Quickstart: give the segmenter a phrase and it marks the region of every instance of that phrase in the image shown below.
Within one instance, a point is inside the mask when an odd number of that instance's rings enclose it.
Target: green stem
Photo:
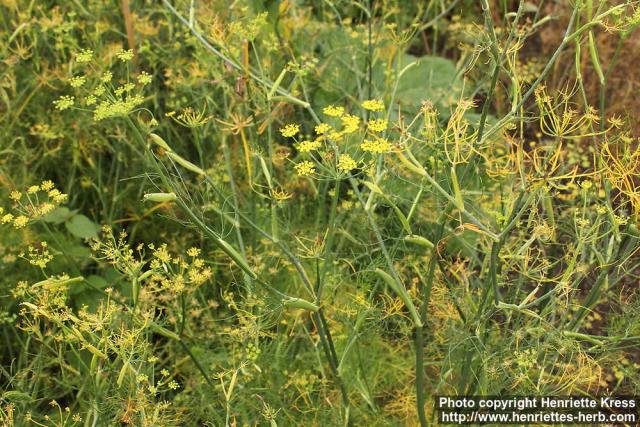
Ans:
[[[421,293],[423,297],[423,301],[420,307],[420,317],[423,326],[417,327],[415,334],[415,354],[416,388],[417,409],[421,427],[428,426],[425,410],[426,400],[425,382],[424,361],[424,329],[426,325],[428,308],[433,285],[437,253],[435,245],[431,252],[426,283],[422,280],[420,281]],[[442,218],[434,242],[436,246],[441,239],[444,232],[447,215],[445,214]]]

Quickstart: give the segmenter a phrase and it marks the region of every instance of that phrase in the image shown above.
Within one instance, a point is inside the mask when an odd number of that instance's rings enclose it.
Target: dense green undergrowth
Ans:
[[[434,425],[436,395],[634,395],[640,386],[640,302],[637,298],[640,194],[637,110],[613,115],[611,82],[640,23],[638,1],[579,0],[564,2],[495,0],[340,1],[50,1],[0,0],[0,421],[9,426],[365,425],[369,426]],[[637,81],[634,69],[625,78]]]

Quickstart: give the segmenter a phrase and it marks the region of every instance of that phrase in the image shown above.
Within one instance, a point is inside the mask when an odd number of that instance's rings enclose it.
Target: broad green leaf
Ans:
[[[55,224],[60,224],[67,221],[73,216],[74,216],[75,212],[65,207],[58,207],[43,217],[43,221]]]
[[[92,221],[87,217],[81,214],[76,214],[70,219],[65,223],[67,230],[73,235],[79,238],[86,239],[93,238],[97,237],[100,228],[97,224]]]
[[[405,53],[400,60],[400,68],[403,69],[409,65],[414,64],[401,75],[397,85],[396,99],[400,104],[403,111],[409,114],[413,114],[417,112],[423,101],[430,101],[438,108],[442,116],[448,115],[449,107],[459,99],[462,89],[462,83],[458,76],[455,64],[450,60],[440,57],[430,56],[416,57]]]

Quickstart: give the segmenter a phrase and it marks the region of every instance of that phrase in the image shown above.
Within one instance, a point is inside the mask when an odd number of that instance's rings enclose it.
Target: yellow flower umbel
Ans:
[[[359,128],[360,119],[358,116],[352,115],[345,115],[341,117],[342,125],[343,123],[344,128],[343,132],[350,134],[356,132]]]
[[[296,164],[294,168],[299,176],[307,176],[311,175],[315,173],[315,165],[310,161],[303,161],[297,164]]]
[[[387,120],[381,119],[370,119],[368,123],[368,129],[374,132],[384,132],[387,128],[388,124]]]
[[[328,116],[335,117],[340,117],[344,115],[344,107],[338,107],[331,105],[329,106],[328,106],[323,109],[323,113]]]
[[[177,123],[185,127],[192,128],[196,128],[204,125],[209,122],[212,116],[207,116],[204,109],[201,111],[195,110],[191,107],[186,107],[180,114],[176,115],[174,111],[166,115]]]
[[[94,111],[94,120],[99,121],[113,117],[124,117],[130,113],[139,105],[143,103],[144,99],[141,95],[131,95],[127,94],[124,98],[119,99],[115,101],[105,100],[99,103]]]
[[[122,62],[126,62],[131,60],[134,56],[133,50],[129,49],[130,50],[123,50],[119,51],[116,55]]]
[[[84,76],[73,76],[69,81],[70,86],[74,88],[78,88],[82,86],[83,86],[86,81],[86,77]]]
[[[121,79],[123,84],[114,88],[110,83],[115,80],[114,73],[110,70],[100,72],[90,64],[86,64],[85,67],[93,68],[94,74],[86,73],[70,77],[68,83],[75,91],[74,95],[64,95],[52,103],[58,111],[63,111],[74,106],[76,97],[83,101],[84,106],[93,107],[93,117],[95,121],[101,121],[108,118],[117,117],[123,117],[135,111],[144,101],[142,93],[142,88],[150,83],[152,79],[149,73],[142,71],[135,80],[128,74],[130,67],[126,66],[126,79]],[[89,50],[84,50],[76,55],[76,63],[90,63],[93,58],[93,52]],[[121,50],[114,56],[122,62],[129,62],[134,57],[133,50]]]
[[[392,147],[388,140],[384,138],[378,138],[375,140],[371,140],[365,139],[363,143],[359,147],[364,151],[369,152],[375,154],[382,154],[386,153],[390,151]]]
[[[85,49],[80,51],[80,52],[76,54],[76,61],[79,63],[85,63],[90,62],[93,58],[93,51],[88,49]]]
[[[365,100],[361,105],[364,109],[376,112],[384,110],[384,105],[382,101],[378,100]]]
[[[19,229],[26,227],[31,222],[41,218],[51,212],[58,206],[67,201],[67,195],[56,189],[51,181],[45,181],[38,185],[31,185],[25,192],[15,191],[11,191],[9,198],[15,202],[12,212],[5,212],[4,208],[0,207],[0,224],[11,224],[14,228]]]
[[[75,99],[73,96],[69,96],[66,95],[62,96],[57,100],[53,102],[54,105],[58,111],[63,111],[69,108],[74,105]]]
[[[287,124],[282,128],[280,129],[280,133],[285,137],[292,137],[296,136],[299,132],[301,127],[297,124]]]
[[[313,141],[304,141],[300,142],[297,146],[298,151],[305,153],[310,152],[316,150],[321,147],[321,143],[318,139]]]
[[[324,134],[328,132],[332,129],[330,125],[325,123],[322,123],[314,127],[316,133],[319,134]]]
[[[145,85],[149,84],[152,80],[152,76],[148,73],[146,71],[142,71],[137,77],[138,83],[144,86]]]
[[[344,154],[340,155],[339,160],[337,166],[338,170],[344,172],[349,172],[356,168],[357,166],[357,162],[348,154]]]

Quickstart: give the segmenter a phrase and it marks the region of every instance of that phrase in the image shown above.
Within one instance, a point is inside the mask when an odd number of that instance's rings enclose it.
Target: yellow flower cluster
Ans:
[[[86,81],[86,77],[84,76],[73,76],[69,81],[70,86],[74,88],[77,88],[83,86]]]
[[[110,227],[104,227],[102,237],[93,241],[90,246],[96,254],[96,258],[105,260],[122,273],[144,284],[146,292],[153,293],[169,292],[175,294],[192,291],[209,280],[213,275],[212,269],[205,265],[205,261],[199,257],[201,250],[193,247],[186,251],[186,257],[170,253],[167,243],[159,245],[150,244],[146,246],[152,253],[151,260],[145,257],[143,244],[138,245],[135,252],[127,242],[127,233],[121,232],[117,240]],[[143,272],[144,267],[148,265],[148,270]]]
[[[384,105],[382,101],[380,100],[365,100],[361,105],[364,109],[372,111],[380,111],[384,110]]]
[[[110,71],[105,71],[100,78],[100,81],[104,83],[108,83],[112,80],[113,76],[112,72]],[[102,95],[100,94],[95,94],[98,95]]]
[[[375,132],[383,132],[387,129],[388,125],[388,124],[387,120],[381,119],[372,119],[368,121],[368,129]]]
[[[113,73],[108,70],[93,79],[96,84],[92,89],[87,89],[87,93],[82,97],[86,106],[95,106],[93,112],[95,121],[100,121],[109,118],[126,116],[136,109],[144,101],[144,97],[139,93],[135,93],[136,84],[130,81],[116,88],[112,91],[105,86],[113,80]],[[75,97],[71,95],[61,95],[53,104],[58,111],[63,111],[72,107],[75,103]],[[90,80],[88,75],[77,75],[70,78],[68,82],[72,88],[77,89],[87,86]],[[81,63],[91,62],[94,53],[89,50],[84,50],[76,55],[76,62]],[[143,70],[137,77],[137,81],[140,88],[152,82],[152,76]],[[124,62],[131,60],[133,56],[133,50],[122,50],[115,54],[117,58]]]
[[[341,119],[344,128],[343,131],[344,133],[349,134],[356,132],[359,129],[360,119],[358,116],[352,115],[345,115],[341,117]]]
[[[315,126],[315,132],[318,134],[324,134],[328,132],[332,129],[330,125],[325,123],[318,124],[320,125]]]
[[[331,117],[339,117],[343,116],[345,111],[343,107],[330,105],[324,108],[323,111],[324,114]]]
[[[303,153],[310,152],[316,150],[321,147],[321,141],[317,139],[316,140],[310,141],[304,141],[300,142],[297,146],[298,151],[302,152]]]
[[[142,71],[137,77],[138,83],[144,86],[145,85],[149,84],[152,80],[152,76],[148,73],[146,71]]]
[[[80,51],[80,52],[76,54],[76,61],[79,63],[84,63],[89,62],[92,60],[93,56],[93,51],[88,49],[85,49]]]
[[[348,154],[344,154],[340,155],[339,160],[337,166],[338,170],[345,172],[349,172],[357,167],[357,162]]]
[[[329,123],[320,123],[315,126],[315,132],[320,136],[312,141],[303,141],[295,146],[300,153],[307,153],[319,149],[323,140],[329,140],[335,143],[344,141],[347,136],[360,131],[371,136],[371,139],[366,139],[358,146],[365,152],[376,154],[383,154],[392,151],[392,144],[385,138],[375,135],[386,131],[389,125],[387,120],[383,118],[372,118],[367,121],[365,129],[360,128],[361,118],[357,115],[346,113],[345,108],[341,106],[330,105],[323,108],[323,115],[338,118],[341,126],[335,129]],[[360,159],[356,160],[348,153],[337,153],[337,159],[336,168],[338,172],[348,173],[357,168]],[[295,165],[295,170],[299,176],[308,176],[315,173],[318,159],[311,159],[315,161],[304,160]],[[383,111],[385,107],[381,100],[365,100],[361,105],[364,109],[376,112]],[[284,136],[292,136],[298,133],[300,127],[295,124],[289,124],[280,130]]]
[[[315,173],[315,165],[310,161],[303,161],[295,165],[295,169],[298,175],[301,176],[306,176],[311,175]]]
[[[205,267],[205,263],[203,259],[199,258],[200,250],[196,248],[191,248],[187,251],[187,255],[192,259],[187,260],[180,256],[174,256],[169,252],[166,243],[157,248],[152,244],[148,245],[149,249],[153,250],[153,258],[149,265],[153,273],[149,277],[149,285],[164,291],[168,291],[177,294],[187,290],[187,285],[191,291],[205,283],[212,277],[213,273],[210,267]]]
[[[301,127],[297,124],[288,124],[279,130],[283,137],[292,137],[296,136],[299,132]]]
[[[191,107],[187,107],[180,113],[176,115],[175,111],[167,112],[165,116],[169,117],[177,123],[183,126],[190,128],[196,128],[204,125],[210,121],[213,116],[207,116],[205,110],[199,111],[200,110],[195,110]]]
[[[57,100],[53,102],[54,105],[58,111],[63,111],[69,108],[74,105],[75,99],[73,96],[63,95],[65,96],[62,96]]]
[[[134,110],[137,106],[143,103],[144,99],[141,95],[135,94],[137,95],[127,95],[124,99],[120,99],[115,101],[105,100],[99,103],[94,111],[94,121],[100,121],[108,118],[117,117],[124,117]]]
[[[5,212],[4,208],[0,207],[0,224],[10,224],[17,229],[23,228],[31,222],[36,220],[51,212],[58,206],[67,201],[67,195],[59,191],[51,181],[44,181],[39,185],[30,186],[25,192],[12,191],[9,198],[15,202],[12,212]]]
[[[40,243],[40,247],[38,248],[31,246],[28,247],[28,260],[30,264],[38,267],[42,269],[46,267],[48,263],[52,261],[54,257],[50,252],[48,247],[48,243],[44,241]]]
[[[120,50],[115,56],[123,62],[125,62],[130,61],[134,56],[133,49],[128,49],[130,50]]]
[[[364,151],[369,152],[375,154],[382,154],[386,153],[390,151],[392,147],[388,140],[384,138],[378,138],[374,140],[365,139],[363,143],[359,147]]]

